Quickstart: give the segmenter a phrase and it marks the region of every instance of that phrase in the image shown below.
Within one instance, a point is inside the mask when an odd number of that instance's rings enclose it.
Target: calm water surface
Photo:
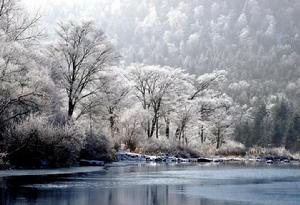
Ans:
[[[152,164],[141,164],[118,167],[111,167],[103,170],[87,169],[90,173],[79,174],[72,173],[56,175],[45,175],[45,173],[34,177],[35,173],[31,173],[32,176],[8,176],[10,171],[0,172],[0,203],[6,205],[34,205],[38,204],[45,205],[161,205],[258,205],[300,205],[300,168],[297,166],[290,166],[286,165],[278,166],[274,165],[270,166],[213,165],[174,165]],[[28,175],[28,171],[24,173]]]

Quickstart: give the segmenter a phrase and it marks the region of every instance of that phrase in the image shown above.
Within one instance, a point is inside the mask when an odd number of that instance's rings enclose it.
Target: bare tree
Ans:
[[[101,86],[101,81],[100,72],[107,66],[112,64],[117,59],[117,55],[114,54],[112,45],[109,42],[103,32],[95,27],[94,23],[90,21],[77,23],[73,21],[69,21],[64,23],[59,23],[57,32],[58,40],[53,47],[50,48],[50,54],[53,60],[53,71],[54,78],[65,91],[68,99],[68,115],[69,119],[73,118],[74,112],[78,105],[87,98],[96,94],[99,90]]]

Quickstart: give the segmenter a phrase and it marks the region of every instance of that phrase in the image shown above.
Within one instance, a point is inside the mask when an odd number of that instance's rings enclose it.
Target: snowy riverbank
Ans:
[[[120,161],[143,161],[158,162],[162,162],[189,163],[215,163],[236,162],[251,162],[266,163],[270,164],[277,163],[299,163],[300,161],[299,159],[295,159],[288,156],[277,156],[255,157],[215,157],[217,156],[211,157],[187,158],[183,158],[179,157],[164,155],[159,156],[153,155],[147,155],[129,152],[121,151],[117,153],[117,160]]]
[[[111,163],[107,163],[103,161],[91,160],[80,160],[80,167],[63,168],[51,169],[9,169],[0,171],[0,177],[15,176],[32,176],[53,175],[57,175],[74,174],[94,172],[103,171],[107,167],[117,166],[121,166],[139,163],[169,163],[167,164],[202,163],[222,164],[229,163],[247,163],[272,164],[293,164],[300,165],[300,160],[291,157],[285,156],[277,156],[255,157],[224,157],[220,156],[206,157],[190,158],[186,158],[164,155],[151,155],[141,154],[130,152],[124,151],[120,151],[116,153],[116,162]]]

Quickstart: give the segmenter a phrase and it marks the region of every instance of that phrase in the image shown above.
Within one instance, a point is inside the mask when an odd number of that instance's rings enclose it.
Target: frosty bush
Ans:
[[[149,154],[162,155],[168,155],[185,158],[195,158],[199,157],[199,153],[196,151],[187,146],[183,146],[179,145],[177,141],[164,138],[165,139],[156,139],[152,138],[154,139],[146,139],[142,144],[142,149],[145,153]]]
[[[248,154],[252,156],[262,156],[260,157],[269,156],[285,156],[289,157],[293,155],[289,152],[289,151],[282,147],[276,148],[265,148],[256,146],[249,149]]]
[[[132,108],[125,111],[122,116],[121,121],[121,140],[130,151],[134,151],[137,148],[145,135],[145,128],[149,117],[148,113],[139,106],[133,106]]]
[[[216,151],[217,156],[218,155],[229,156],[245,156],[246,154],[246,149],[244,145],[238,142],[232,141],[227,141],[220,149]]]
[[[112,161],[114,157],[111,151],[112,149],[112,144],[108,139],[106,136],[100,134],[90,133],[86,135],[85,139],[85,143],[80,156],[82,159],[93,160],[99,160],[108,161]]]
[[[8,152],[8,158],[11,164],[20,167],[50,167],[69,166],[77,162],[82,145],[82,137],[75,127],[67,126],[63,127],[50,125],[47,119],[40,117],[35,118],[31,116],[29,119],[17,125],[9,131],[7,138]]]
[[[173,154],[177,149],[177,143],[175,142],[171,142],[171,140],[165,139],[146,139],[144,144],[143,142],[142,150],[143,149],[145,153],[152,154]]]

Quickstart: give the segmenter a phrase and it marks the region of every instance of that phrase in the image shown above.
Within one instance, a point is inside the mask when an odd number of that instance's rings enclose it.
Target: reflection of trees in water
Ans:
[[[93,174],[72,175],[58,176],[48,176],[16,177],[0,178],[0,205],[36,205],[40,204],[45,205],[119,205],[234,205],[234,202],[215,201],[201,198],[201,194],[195,190],[192,184],[188,185],[175,185],[161,184],[167,182],[162,180],[168,179],[173,180],[172,183],[179,181],[179,178],[173,177],[171,178],[159,175],[159,168],[155,167],[155,175],[148,166],[148,172],[143,172],[145,167],[125,168],[118,168],[116,173],[112,171],[102,174],[97,173]],[[30,187],[30,185],[38,185],[41,187],[37,188]],[[190,191],[197,193],[195,194],[190,194]],[[216,199],[218,193],[216,191]]]

